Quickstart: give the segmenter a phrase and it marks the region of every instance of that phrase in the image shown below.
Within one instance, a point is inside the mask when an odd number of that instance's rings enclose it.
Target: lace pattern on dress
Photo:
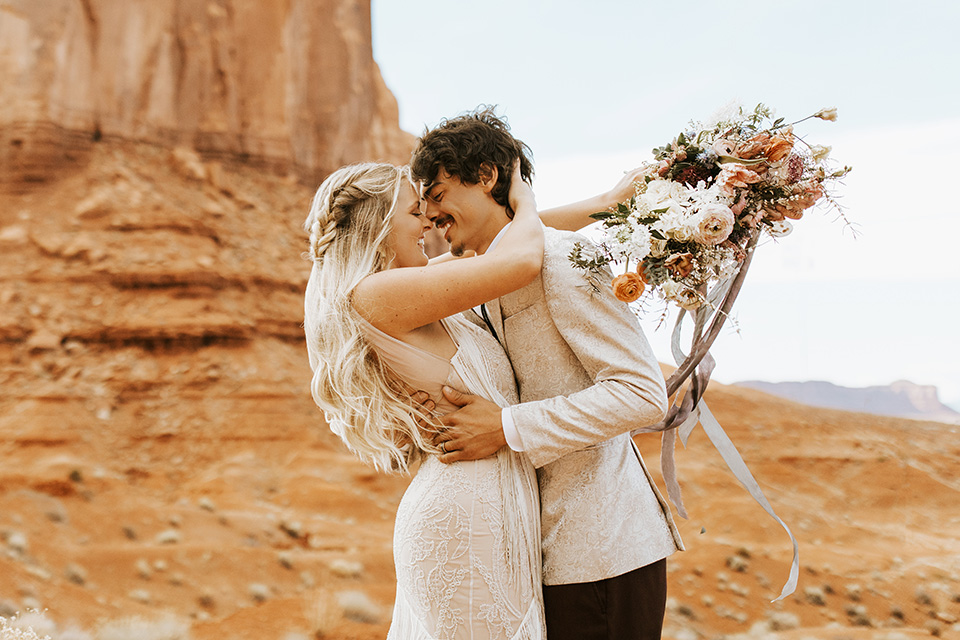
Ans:
[[[505,448],[495,456],[481,460],[443,465],[435,456],[426,456],[399,505],[394,532],[394,555],[397,578],[397,597],[388,640],[545,640],[541,586],[539,503],[535,470],[525,457]],[[455,318],[442,321],[458,347],[443,380],[435,356],[386,335],[369,325],[364,328],[367,337],[396,373],[416,372],[421,385],[429,383],[431,395],[445,384],[480,395],[502,406],[517,402],[513,371],[499,344],[488,334],[465,321]],[[426,363],[433,372],[429,381],[423,379]]]

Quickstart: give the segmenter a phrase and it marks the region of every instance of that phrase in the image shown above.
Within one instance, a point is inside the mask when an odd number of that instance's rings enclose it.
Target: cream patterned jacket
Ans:
[[[632,311],[614,297],[606,280],[596,292],[582,273],[570,264],[567,257],[575,242],[590,243],[582,236],[545,227],[545,254],[541,275],[529,285],[486,305],[490,320],[510,359],[517,379],[521,404],[511,407],[512,416],[527,455],[537,469],[541,498],[544,583],[548,585],[589,582],[617,576],[659,560],[684,547],[669,509],[657,489],[628,431],[661,420],[667,401],[660,367]]]

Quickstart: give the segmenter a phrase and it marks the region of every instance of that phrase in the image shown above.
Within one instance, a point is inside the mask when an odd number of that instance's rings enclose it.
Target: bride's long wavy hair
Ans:
[[[352,292],[364,277],[387,268],[392,256],[388,255],[387,242],[401,189],[410,179],[408,168],[386,164],[364,163],[344,167],[331,174],[321,185],[315,195],[303,228],[310,233],[308,255],[314,261],[305,294],[305,331],[309,361],[312,371],[311,390],[314,401],[323,411],[330,427],[356,455],[380,469],[405,472],[420,452],[437,450],[424,437],[417,425],[414,414],[431,423],[431,417],[418,408],[412,408],[405,392],[401,390],[362,333],[358,319],[351,303]]]

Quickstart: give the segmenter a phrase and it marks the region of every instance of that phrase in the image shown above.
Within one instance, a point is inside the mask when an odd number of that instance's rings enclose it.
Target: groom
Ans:
[[[567,257],[576,242],[589,242],[572,233],[546,228],[543,266],[540,276],[526,287],[483,305],[478,315],[507,351],[518,382],[521,404],[503,409],[479,397],[454,392],[448,397],[462,408],[444,418],[442,462],[482,458],[493,454],[503,445],[525,453],[537,469],[541,501],[544,596],[549,639],[553,640],[660,639],[666,599],[666,557],[683,546],[678,531],[629,434],[632,429],[660,421],[666,409],[664,382],[657,362],[633,313],[611,293],[608,273],[596,292]],[[511,170],[518,159],[525,180],[533,173],[527,146],[511,135],[507,124],[486,108],[445,121],[422,137],[410,165],[414,179],[423,183],[428,216],[444,234],[454,254],[488,251],[513,217],[507,202]],[[479,174],[497,176],[493,189],[484,189]]]

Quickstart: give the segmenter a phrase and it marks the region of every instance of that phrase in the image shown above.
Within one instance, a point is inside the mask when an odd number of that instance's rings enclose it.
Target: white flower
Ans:
[[[645,226],[625,223],[607,229],[603,243],[615,260],[621,260],[629,257],[634,260],[639,260],[647,256],[650,250],[650,232]]]
[[[664,200],[654,201],[647,200],[644,204],[649,212],[662,211],[658,215],[662,218],[665,216],[679,216],[683,214],[683,208],[675,199],[669,198]]]
[[[647,184],[647,188],[644,195],[646,200],[652,204],[658,204],[670,199],[674,199],[676,191],[674,187],[677,183],[668,180],[656,179]]]
[[[651,208],[645,197],[638,197],[636,200],[631,213],[631,218],[644,218],[651,215]]]
[[[622,259],[626,253],[625,242],[627,239],[624,233],[622,226],[612,227],[607,229],[603,242],[609,252],[614,260]]]
[[[690,191],[690,200],[694,207],[699,210],[706,206],[713,204],[720,204],[729,206],[731,203],[731,198],[723,193],[719,185],[715,183],[708,188],[699,188]],[[701,181],[700,185],[704,185]]]
[[[671,237],[679,242],[688,242],[693,239],[696,231],[696,227],[684,221],[683,223],[676,226],[669,230]]]
[[[682,242],[687,242],[691,240],[696,228],[694,219],[685,209],[680,208],[664,212],[659,220],[651,225],[651,229],[656,230],[666,237]]]
[[[646,257],[650,253],[651,247],[651,235],[649,229],[644,225],[636,225],[630,237],[629,244],[631,248],[631,254],[632,258],[639,261]]]
[[[688,288],[684,288],[676,296],[675,301],[680,307],[688,311],[693,311],[699,308],[703,302],[703,298],[694,290]]]
[[[663,257],[667,252],[667,245],[668,241],[664,239],[651,238],[651,245],[650,254],[654,257]]]
[[[815,114],[814,113],[814,117],[827,121],[837,121],[837,107],[831,107],[822,109]]]
[[[647,211],[667,209],[661,216],[669,214],[674,215],[681,215],[684,210],[683,203],[688,201],[690,193],[684,185],[673,181],[665,180],[654,180],[647,185],[647,191],[638,199],[648,207]]]
[[[666,299],[672,300],[676,297],[680,290],[684,288],[683,286],[668,278],[660,286],[661,291]]]
[[[665,298],[674,302],[686,310],[694,310],[700,307],[704,299],[696,291],[685,286],[668,279],[659,286]]]
[[[826,159],[829,155],[833,147],[821,145],[814,145],[811,149],[812,157],[815,162],[820,162]]]

